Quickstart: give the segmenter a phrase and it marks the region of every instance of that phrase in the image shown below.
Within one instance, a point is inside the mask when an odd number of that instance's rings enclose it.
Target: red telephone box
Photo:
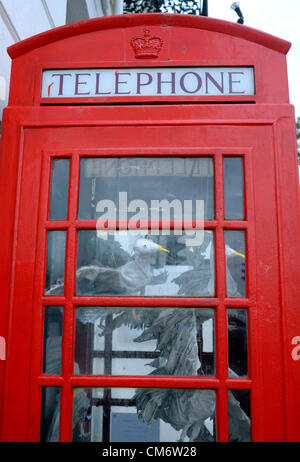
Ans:
[[[4,113],[1,161],[1,337],[6,338],[6,361],[1,361],[1,441],[299,441],[300,383],[299,341],[300,331],[299,292],[300,280],[299,189],[293,107],[289,104],[286,57],[290,43],[250,28],[214,19],[181,15],[135,14],[89,20],[58,28],[15,44],[8,51],[12,59],[10,102]]]

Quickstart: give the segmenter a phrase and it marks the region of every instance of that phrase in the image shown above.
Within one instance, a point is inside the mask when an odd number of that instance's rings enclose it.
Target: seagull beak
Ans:
[[[160,245],[159,244],[158,249],[159,251],[163,251],[169,253],[170,253],[170,251],[164,248]]]
[[[245,259],[245,255],[240,253],[236,251],[234,251],[233,254],[235,256],[239,256]]]

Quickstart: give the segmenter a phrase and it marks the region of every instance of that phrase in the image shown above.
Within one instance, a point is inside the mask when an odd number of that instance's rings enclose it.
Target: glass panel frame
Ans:
[[[95,307],[91,308],[77,307],[76,312],[74,373],[81,375],[165,376],[169,377],[190,376],[213,376],[215,372],[215,321],[213,308],[127,307]]]
[[[44,386],[41,391],[42,391],[41,415],[40,438],[40,442],[60,442],[60,418],[61,396],[61,388],[59,387]]]
[[[64,294],[64,284],[66,260],[67,230],[57,229],[59,230],[47,230],[47,253],[46,272],[45,291],[45,295],[52,295],[52,296]]]
[[[244,158],[241,156],[224,156],[223,159],[224,185],[224,206],[225,220],[244,220],[245,218],[244,182]]]
[[[226,271],[226,293],[227,297],[240,297],[244,298],[247,297],[247,286],[246,281],[247,273],[246,275],[247,268],[246,241],[246,231],[242,229],[225,229],[224,232],[225,249]]]
[[[247,309],[233,308],[228,308],[227,311],[228,358],[228,363],[229,369],[228,371],[229,377],[248,377],[248,313]]]
[[[143,217],[147,211],[147,218],[143,218],[149,221],[154,211],[154,204],[163,200],[171,203],[175,201],[180,202],[183,209],[185,201],[195,202],[201,199],[204,203],[204,219],[213,220],[215,216],[214,195],[214,169],[213,156],[166,156],[152,157],[148,156],[96,157],[82,157],[80,164],[80,180],[78,202],[78,220],[93,220],[98,219],[102,201],[111,201],[116,209],[116,220],[130,220],[137,206],[143,209]],[[194,207],[190,220],[196,219]]]
[[[164,388],[106,388],[102,389],[103,393],[101,398],[96,397],[97,388],[73,388],[73,395],[74,402],[73,409],[73,442],[83,441],[90,442],[177,442],[216,441],[216,391],[212,389]],[[131,389],[131,397],[128,399],[128,393]]]
[[[223,237],[222,234],[225,231],[241,231],[240,223],[236,228],[234,223],[226,224],[222,207],[224,203],[224,192],[222,186],[223,179],[217,179],[218,175],[222,170],[222,160],[224,157],[224,151],[219,150],[212,155],[206,153],[204,157],[212,157],[214,160],[214,180],[219,183],[215,185],[214,195],[215,207],[215,218],[211,222],[207,221],[205,224],[205,231],[213,232],[220,228],[214,235],[216,247],[219,253],[222,252]],[[77,239],[76,235],[78,232],[91,230],[98,226],[95,220],[89,224],[87,221],[77,219],[77,209],[78,205],[74,198],[68,202],[70,207],[68,218],[68,222],[64,225],[64,220],[60,223],[46,224],[47,231],[61,231],[64,226],[67,234],[66,245],[68,246],[67,251],[71,262],[65,262],[68,280],[68,284],[74,278],[76,259],[73,255],[76,255],[76,247]],[[223,315],[223,308],[221,309],[223,294],[223,276],[220,277],[221,268],[219,262],[215,261],[215,270],[219,272],[219,283],[216,286],[216,291],[213,296],[216,297],[216,302],[218,306],[213,306],[216,312],[215,329],[216,344],[223,348],[225,346],[226,340],[225,331],[221,333],[221,329],[220,319],[226,320]],[[86,301],[92,305],[95,305],[95,299],[91,300],[91,295],[80,295],[80,305],[75,293],[71,294],[68,290],[68,299],[64,301],[68,307],[64,316],[64,323],[71,323],[76,319],[72,317],[74,308],[83,306]],[[79,175],[80,160],[88,156],[76,153],[71,158],[70,168],[72,168],[72,176],[70,171],[70,191],[77,191],[79,182]],[[226,358],[227,350],[224,353],[216,352],[216,376],[212,377],[209,373],[201,377],[201,381],[209,386],[211,380],[217,390],[220,377],[226,377],[226,371],[220,369],[220,360],[219,355]],[[212,301],[206,300],[204,297],[203,303],[200,307],[201,299],[195,297],[194,302],[197,307],[210,309],[212,306]],[[225,423],[219,421],[217,426],[218,434],[218,439],[227,439],[226,432],[224,432]],[[79,377],[74,369],[75,377],[71,377],[71,381],[73,382],[73,386],[77,386],[79,379],[83,384],[86,378],[83,375]],[[221,399],[224,407],[224,393],[230,385],[228,381],[227,385],[222,385],[220,390],[216,393],[222,392],[216,399]],[[127,296],[118,296],[121,303],[127,306],[127,303],[135,305],[134,295],[131,302]],[[126,383],[124,380],[130,378],[123,375],[115,381],[116,377],[112,377],[112,383],[120,385]],[[188,295],[183,294],[182,299],[182,304],[188,307],[192,303]],[[247,216],[245,216],[245,229],[242,230],[245,236],[245,240],[249,238],[248,234],[249,230],[247,220]],[[170,383],[170,388],[176,387],[176,376],[167,378]],[[112,295],[105,295],[105,302],[113,301],[114,306],[116,297]],[[144,381],[146,377],[138,376],[135,379],[135,385],[140,381]],[[239,385],[237,377],[237,383],[233,382],[233,388],[238,389],[246,385]],[[66,374],[66,371],[71,371],[71,364],[65,365],[65,370],[62,374]],[[246,194],[244,200],[244,209],[247,210],[247,202],[249,198]],[[160,295],[158,295],[154,304],[159,307],[160,300]],[[223,419],[224,415],[224,408],[221,412],[219,407],[218,415]],[[244,158],[245,175],[246,177],[246,169],[247,161],[246,154]],[[154,383],[150,375],[146,380],[149,380],[149,386]],[[177,295],[171,295],[169,305],[173,303],[173,297],[177,298]],[[195,385],[194,381],[199,377],[195,376],[190,380],[194,387]],[[66,349],[64,352],[64,358],[70,357]],[[70,335],[72,325],[69,324],[67,328]],[[44,381],[43,383],[47,385],[47,377],[43,377]],[[157,229],[163,225],[161,221],[157,225]],[[67,434],[66,427],[64,430],[64,439]],[[117,230],[121,228],[118,222],[116,225]],[[251,377],[249,380],[249,389],[251,389]],[[88,381],[88,376],[84,387],[87,387]],[[55,294],[59,296],[64,294],[64,292]],[[93,377],[94,383],[96,383],[97,378]],[[220,343],[220,338],[225,339],[225,343],[222,340]],[[70,297],[75,295],[75,299],[71,299]],[[43,217],[46,223],[48,218]],[[221,430],[219,433],[219,426],[221,426]],[[53,300],[53,304],[58,302]],[[177,300],[175,304],[181,302]],[[240,157],[244,156],[244,152]],[[145,303],[149,305],[149,301]],[[249,306],[249,311],[252,309]],[[62,394],[63,399],[66,399]],[[221,285],[220,278],[222,278]],[[221,328],[226,329],[226,327]]]
[[[49,220],[66,220],[68,216],[69,190],[70,162],[70,158],[52,158],[51,186],[50,188],[49,211]]]
[[[52,375],[61,375],[62,365],[62,347],[63,325],[63,307],[59,306],[44,306],[44,314],[43,357],[43,374]]]
[[[106,236],[97,230],[85,230],[78,230],[77,249],[76,295],[83,296],[108,296],[179,297],[213,297],[215,293],[215,269],[214,230],[201,230],[201,234],[191,237],[184,231],[177,234],[175,230],[170,230],[170,235],[163,235],[162,229],[155,234],[147,230],[114,230]]]
[[[251,395],[251,391],[247,389],[228,389],[228,407],[229,429],[229,442],[251,442],[251,414],[250,405]]]

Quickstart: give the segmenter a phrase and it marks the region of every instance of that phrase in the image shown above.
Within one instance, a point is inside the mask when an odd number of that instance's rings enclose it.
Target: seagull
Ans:
[[[76,272],[77,295],[142,295],[145,288],[148,284],[163,284],[167,279],[168,275],[167,271],[163,271],[159,274],[154,276],[152,271],[151,262],[158,252],[163,252],[170,253],[170,251],[148,239],[139,237],[135,242],[133,246],[133,257],[128,256],[129,261],[118,267],[109,266],[109,262],[114,263],[111,260],[118,255],[119,248],[109,248],[109,252],[104,256],[105,264],[98,263],[81,266]],[[46,295],[61,295],[64,291],[64,280],[58,280],[46,291]],[[104,244],[110,246],[109,242]]]
[[[215,270],[214,247],[212,240],[212,235],[210,231],[206,231],[205,240],[202,246],[197,249],[192,247],[193,253],[189,253],[189,263],[194,267],[186,271],[181,274],[173,280],[179,287],[178,295],[189,296],[187,297],[204,296],[213,296],[215,288]],[[232,276],[226,261],[226,268],[227,272],[226,276],[227,282],[228,295],[233,296],[239,296],[237,283]],[[245,255],[225,244],[225,257],[240,257],[245,259]]]
[[[129,295],[142,295],[144,290],[147,285],[152,283],[153,277],[151,262],[154,256],[161,251],[169,253],[169,250],[164,248],[160,245],[150,240],[143,238],[136,239],[133,249],[133,259],[127,263],[117,268],[92,265],[86,266],[79,268],[76,274],[77,278],[77,294],[93,295],[100,294]],[[167,277],[167,272],[163,272],[159,275],[161,278],[160,283],[164,283]]]

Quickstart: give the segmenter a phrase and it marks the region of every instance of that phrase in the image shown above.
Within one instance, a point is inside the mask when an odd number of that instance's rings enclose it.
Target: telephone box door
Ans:
[[[262,123],[216,124],[201,120],[191,125],[195,109],[178,107],[157,114],[154,108],[145,109],[148,121],[138,119],[137,109],[120,110],[117,122],[104,119],[95,126],[80,122],[75,127],[25,128],[17,223],[13,314],[4,411],[3,440],[64,441],[198,441],[254,441],[283,440],[285,430],[285,414],[282,321],[279,260],[278,221],[276,198],[276,169],[274,163],[274,126],[266,120]]]

